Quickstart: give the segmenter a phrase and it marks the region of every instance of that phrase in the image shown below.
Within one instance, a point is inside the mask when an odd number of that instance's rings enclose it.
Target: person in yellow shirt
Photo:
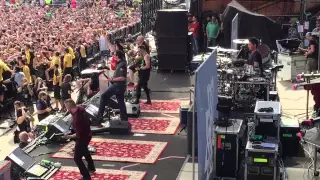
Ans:
[[[56,104],[55,110],[59,110],[59,103],[61,103],[60,101],[61,97],[61,93],[62,79],[63,76],[62,71],[58,64],[55,64],[54,66],[53,83],[54,88],[54,92],[55,106]],[[62,108],[62,105],[61,106]]]
[[[60,53],[61,52],[56,52],[54,57],[52,57],[50,65],[50,67],[45,71],[46,79],[48,82],[50,79],[49,72],[54,69],[54,66],[57,65],[58,65],[59,68],[61,68]]]
[[[28,66],[27,66],[25,61],[21,58],[22,59],[19,59],[18,63],[19,67],[21,67],[25,76],[26,79],[28,83],[31,83],[32,82],[31,77],[30,70]]]
[[[34,53],[31,49],[31,45],[29,44],[27,44],[25,50],[25,56],[27,61],[26,64],[28,66],[30,70],[30,74],[34,76],[35,74],[33,66],[33,62],[34,58],[35,58]]]
[[[72,56],[72,60],[75,59],[75,54],[70,42],[69,41],[65,44],[67,45],[67,50],[68,48],[69,52]]]
[[[81,44],[80,49],[80,57],[78,67],[80,75],[82,73],[80,72],[86,68],[87,55],[86,54],[86,49],[85,45],[87,44]]]
[[[3,82],[4,78],[3,80],[3,72],[8,71],[10,71],[10,69],[1,59],[0,61],[0,108],[4,107],[3,106],[3,102],[4,98],[5,87],[2,82]]]
[[[70,74],[72,76],[73,76],[72,73],[73,75],[72,71],[73,71],[72,67],[73,63],[73,57],[71,53],[70,52],[69,48],[68,48],[66,49],[65,50],[66,54],[64,56],[63,74],[65,75]]]

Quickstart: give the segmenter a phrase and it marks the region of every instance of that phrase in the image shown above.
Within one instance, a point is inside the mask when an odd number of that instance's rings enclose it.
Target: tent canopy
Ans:
[[[251,12],[234,0],[228,4],[223,14],[223,25],[225,44],[226,48],[231,46],[231,41],[232,21],[237,13],[239,17],[238,32],[238,38],[241,39],[248,39],[246,38],[254,37],[262,40],[262,43],[267,45],[272,49],[277,49],[276,40],[282,39],[282,30],[281,25],[277,23],[269,18],[263,15]]]

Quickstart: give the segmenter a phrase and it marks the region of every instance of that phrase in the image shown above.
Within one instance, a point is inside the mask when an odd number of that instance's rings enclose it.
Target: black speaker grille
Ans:
[[[158,53],[163,54],[186,54],[188,49],[188,38],[187,36],[185,37],[158,37],[157,42],[158,40]]]
[[[188,54],[159,54],[158,52],[158,61],[159,59],[158,66],[159,70],[184,70],[186,69],[187,55]]]
[[[157,36],[178,37],[182,37],[187,36],[188,30],[188,26],[187,11],[183,10],[160,10],[157,12],[156,25],[156,30]]]

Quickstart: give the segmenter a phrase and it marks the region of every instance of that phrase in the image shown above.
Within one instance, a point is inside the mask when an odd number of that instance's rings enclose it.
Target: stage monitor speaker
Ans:
[[[181,71],[186,70],[187,54],[158,54],[158,69],[161,70],[174,70]]]
[[[127,121],[110,121],[110,127],[109,132],[110,134],[127,135],[131,133],[131,128],[132,128],[130,123]]]
[[[31,167],[36,163],[35,159],[34,159],[22,150],[21,148],[17,147],[14,151],[9,154],[5,159],[11,162],[11,178],[14,179],[20,179],[22,174],[24,173]]]
[[[174,9],[163,9],[157,11],[156,26],[156,32],[158,37],[186,37],[188,32],[188,23],[187,12],[186,10]]]
[[[157,38],[158,44],[158,48],[157,50],[158,54],[186,54],[188,49],[188,40],[187,36],[183,37],[161,37],[161,36]]]

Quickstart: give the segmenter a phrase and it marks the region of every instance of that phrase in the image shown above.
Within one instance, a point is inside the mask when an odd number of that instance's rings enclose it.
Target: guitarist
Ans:
[[[129,77],[130,83],[129,81],[128,86],[133,86],[134,84],[134,74],[136,71],[136,69],[140,67],[141,63],[141,62],[144,58],[145,57],[141,57],[138,53],[138,51],[133,53],[134,56],[137,56],[137,58],[135,58],[135,60],[134,64],[129,67]],[[136,42],[138,46],[138,47],[143,46],[145,47],[147,54],[150,54],[150,50],[149,46],[144,39],[144,37],[142,36],[138,36]]]

